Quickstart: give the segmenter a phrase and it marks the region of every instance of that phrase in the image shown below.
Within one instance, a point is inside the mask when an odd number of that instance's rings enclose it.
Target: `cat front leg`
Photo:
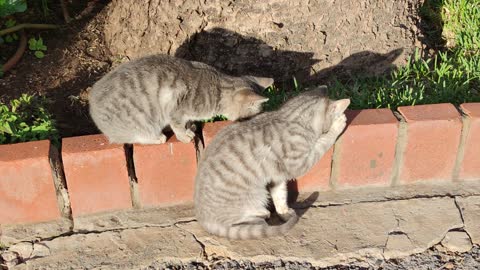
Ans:
[[[317,141],[315,149],[316,149],[316,154],[319,158],[324,155],[327,150],[333,145],[334,145],[339,135],[342,133],[346,126],[346,116],[343,114],[338,117],[334,119],[332,124],[329,130],[326,134],[321,136]]]
[[[333,122],[328,133],[332,133],[335,139],[342,133],[346,126],[346,116],[344,113],[333,120]]]
[[[278,183],[276,183],[271,187],[270,191],[271,195],[276,211],[282,219],[285,219],[289,217],[290,208],[288,207],[287,200],[287,186],[286,181],[282,181]]]
[[[182,123],[174,121],[173,120],[170,124],[170,126],[172,130],[175,134],[176,138],[180,141],[184,143],[189,143],[194,138],[195,134],[191,129],[186,129],[185,127],[186,123]]]
[[[166,142],[167,140],[167,136],[165,134],[161,133],[158,138],[157,140],[157,144],[162,144]]]

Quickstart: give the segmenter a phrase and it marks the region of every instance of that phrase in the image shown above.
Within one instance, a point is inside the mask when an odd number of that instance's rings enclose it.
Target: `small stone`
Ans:
[[[445,247],[454,252],[462,252],[460,253],[466,252],[472,249],[472,243],[469,236],[464,232],[460,231],[451,231],[446,234],[446,235],[444,239],[442,240],[441,244]]]
[[[50,250],[46,245],[38,243],[35,243],[33,247],[33,251],[31,255],[31,257],[42,257],[49,256],[50,254]]]
[[[21,242],[19,243],[14,245],[9,248],[9,251],[15,252],[23,259],[27,259],[31,257],[33,251],[33,247],[32,243],[28,242]]]
[[[447,263],[443,266],[443,268],[448,269],[453,269],[455,266],[453,263],[449,262]]]
[[[19,254],[15,252],[11,251],[6,251],[0,255],[4,262],[4,263],[8,270],[9,269],[14,266],[20,263]]]
[[[389,234],[384,252],[384,257],[388,259],[392,258],[401,257],[413,253],[416,247],[413,245],[411,241],[406,234],[400,233],[402,234]]]
[[[277,260],[273,262],[274,266],[277,267],[282,267],[283,266],[283,262],[281,260]]]
[[[16,260],[18,258],[18,254],[15,252],[9,251],[7,251],[5,252],[0,255],[3,260],[3,261],[8,262],[10,262]]]

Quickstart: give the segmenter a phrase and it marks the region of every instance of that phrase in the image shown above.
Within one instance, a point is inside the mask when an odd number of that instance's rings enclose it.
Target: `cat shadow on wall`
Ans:
[[[321,70],[317,72],[312,76],[310,76],[309,81],[314,82],[328,82],[332,76],[341,81],[346,81],[353,77],[364,76],[376,76],[390,72],[397,67],[393,63],[402,53],[404,49],[400,48],[399,49],[395,49],[385,54],[368,51],[364,51],[352,54],[345,58],[339,63],[333,66]]]
[[[321,60],[314,58],[314,52],[300,52],[284,50],[277,50],[258,38],[247,36],[222,28],[214,28],[207,31],[202,31],[195,34],[183,43],[175,52],[176,57],[202,62],[211,65],[228,74],[237,76],[246,75],[251,75],[265,77],[274,77],[277,87],[284,87],[291,89],[294,76],[301,84],[306,86],[310,85],[327,84],[334,76],[338,79],[343,80],[360,75],[377,75],[388,71],[396,66],[392,64],[402,53],[403,49],[396,49],[384,54],[367,51],[355,53],[347,57],[335,66],[317,71],[314,75],[310,75],[312,67]]]
[[[313,58],[314,53],[308,52],[300,52],[280,50],[276,50],[261,40],[250,36],[245,36],[229,30],[221,28],[213,28],[213,29],[196,33],[182,44],[176,51],[175,56],[189,60],[201,62],[211,65],[228,74],[236,76],[247,75],[251,75],[263,77],[273,77],[279,87],[278,82],[291,81],[293,76],[300,80],[303,78],[308,77],[310,68],[319,61]]]

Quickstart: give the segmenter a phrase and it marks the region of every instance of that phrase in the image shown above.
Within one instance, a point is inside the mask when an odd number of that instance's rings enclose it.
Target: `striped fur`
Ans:
[[[221,113],[232,120],[251,116],[261,112],[262,103],[269,99],[256,94],[273,83],[273,79],[249,76],[237,77],[228,76],[203,63],[188,61],[164,55],[153,55],[134,60],[121,65],[94,84],[89,97],[91,117],[97,126],[108,138],[111,143],[127,143],[156,144],[165,142],[166,138],[162,131],[169,125],[179,140],[183,142],[190,142],[195,133],[186,126],[189,121],[207,119]]]
[[[298,216],[287,206],[287,181],[301,176],[308,172],[312,167],[334,143],[347,124],[344,112],[350,101],[346,99],[334,101],[325,97],[326,87],[320,87],[314,90],[305,92],[290,100],[277,111],[264,113],[245,121],[237,122],[221,130],[209,145],[200,161],[195,184],[195,207],[197,219],[207,232],[232,239],[242,239],[266,237],[286,233],[298,220]],[[265,220],[271,213],[266,209],[270,196],[278,214],[288,221],[280,226],[268,226]]]

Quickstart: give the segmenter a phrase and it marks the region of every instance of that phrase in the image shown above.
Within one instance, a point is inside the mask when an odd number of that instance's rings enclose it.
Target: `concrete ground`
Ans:
[[[147,209],[126,211],[79,218],[72,224],[69,220],[33,226],[1,226],[0,242],[5,246],[1,252],[2,265],[11,269],[233,269],[239,268],[248,269],[258,268],[265,269],[480,269],[480,181],[467,182],[414,185],[405,187],[357,189],[320,193],[317,200],[293,204],[300,212],[304,212],[300,221],[287,235],[260,240],[231,241],[209,235],[202,230],[193,217],[193,208],[189,205],[158,209]],[[302,195],[298,200],[303,201],[309,194]]]

